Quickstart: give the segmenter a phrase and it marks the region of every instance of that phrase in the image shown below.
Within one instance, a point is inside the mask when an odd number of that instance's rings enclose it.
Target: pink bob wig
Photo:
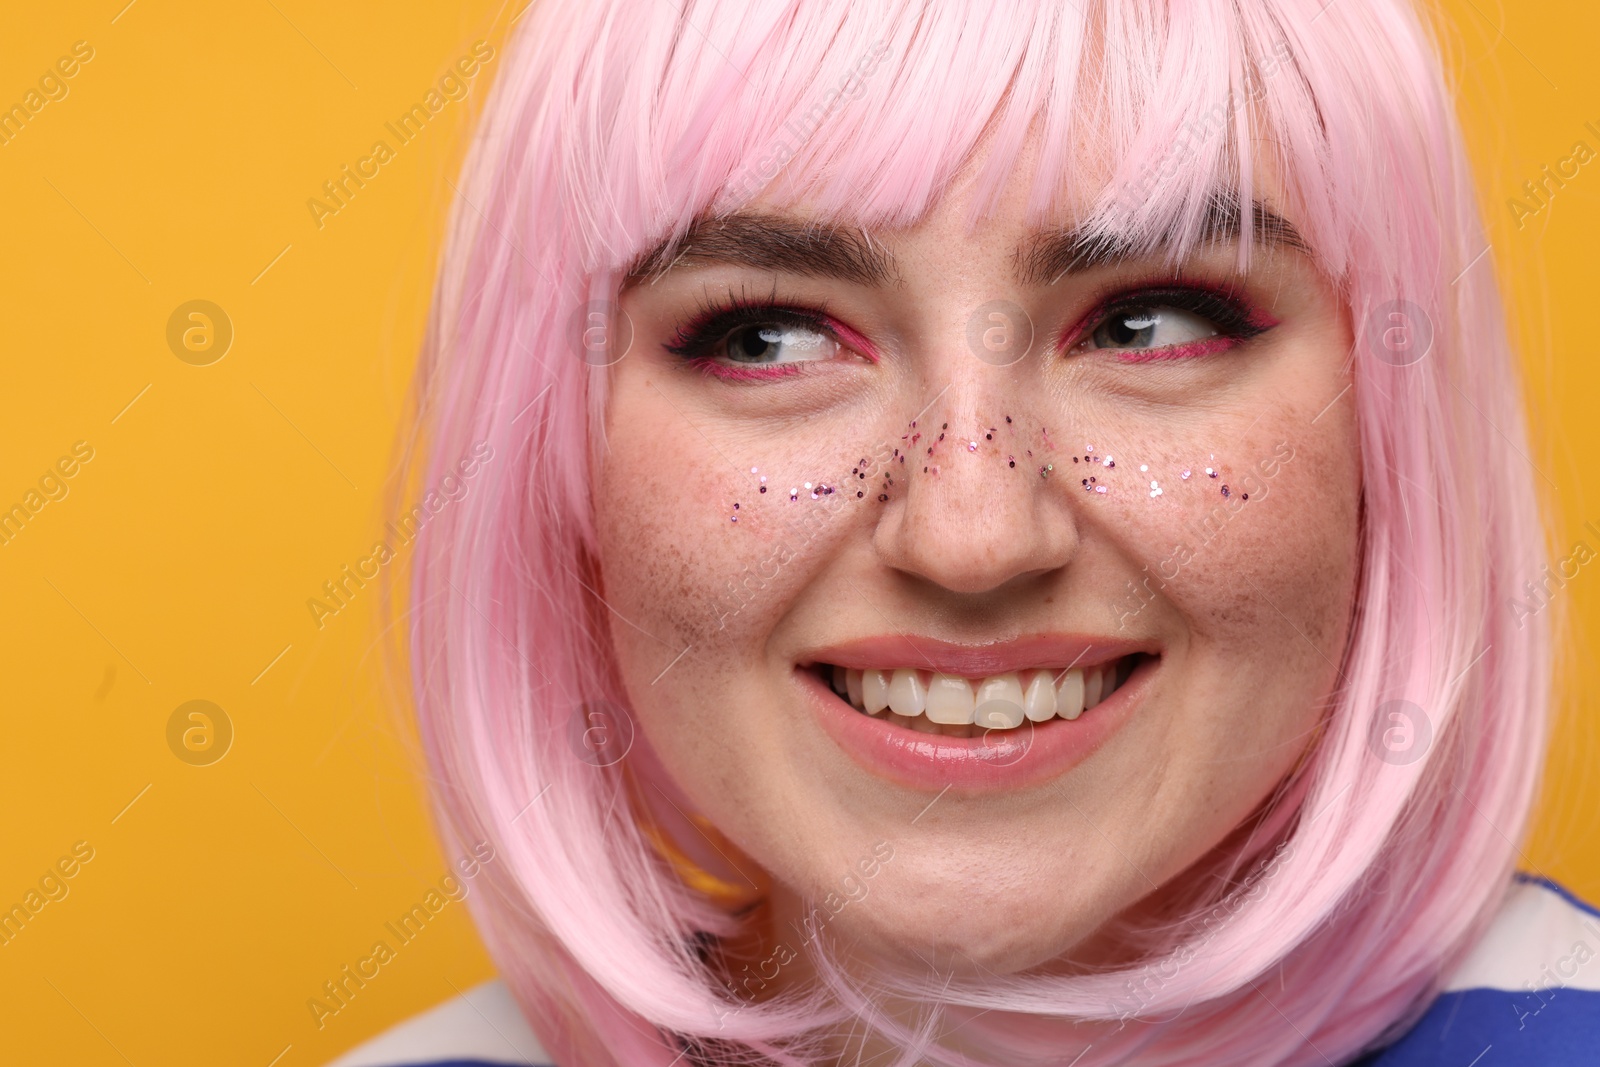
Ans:
[[[855,1022],[904,1050],[898,1064],[1281,1065],[1343,1063],[1398,1036],[1427,1008],[1452,960],[1481,933],[1507,886],[1543,762],[1550,697],[1550,614],[1506,610],[1548,558],[1526,447],[1520,385],[1471,177],[1431,28],[1404,0],[1021,0],[998,8],[978,0],[537,0],[517,24],[457,186],[416,391],[407,478],[436,486],[468,455],[482,458],[472,489],[438,514],[415,549],[405,608],[411,689],[442,835],[451,846],[487,839],[497,851],[472,907],[491,954],[545,1046],[561,1064],[816,1063],[825,1030]],[[602,766],[575,741],[596,701],[625,706],[599,591],[589,477],[602,443],[608,361],[627,355],[610,310],[633,263],[701,218],[765,199],[869,230],[916,224],[960,175],[972,176],[976,225],[1030,150],[1030,222],[1059,223],[1070,205],[1109,239],[1178,256],[1200,239],[1208,199],[1256,203],[1262,162],[1350,317],[1354,386],[1329,403],[1355,405],[1363,473],[1360,588],[1336,689],[1315,742],[1259,819],[1226,841],[1181,891],[1182,914],[1134,936],[1144,955],[1119,968],[939,981],[925,974],[846,975],[825,940],[815,942],[816,989],[759,1003],[737,995],[708,961],[706,946],[738,935],[746,920],[663,859],[637,779],[678,796],[640,737],[624,759]],[[887,995],[922,1005],[916,1026],[873,1009]],[[1249,258],[1252,218],[1240,217],[1239,263]],[[961,1024],[960,1050],[935,1037]]]

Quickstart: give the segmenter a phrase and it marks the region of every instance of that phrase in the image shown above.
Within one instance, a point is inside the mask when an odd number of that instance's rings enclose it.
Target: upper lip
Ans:
[[[983,644],[961,644],[921,635],[896,635],[863,637],[810,650],[798,662],[802,668],[821,663],[856,669],[912,668],[957,676],[984,677],[1033,668],[1062,669],[1102,665],[1134,653],[1158,653],[1158,648],[1149,642],[1085,634],[1055,633],[1025,636]]]

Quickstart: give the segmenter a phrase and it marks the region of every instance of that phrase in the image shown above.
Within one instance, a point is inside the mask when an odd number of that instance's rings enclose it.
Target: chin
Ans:
[[[1098,919],[1081,913],[1057,894],[1028,904],[1006,903],[992,884],[953,888],[947,883],[937,890],[924,884],[884,886],[867,901],[847,908],[831,923],[832,943],[847,951],[920,972],[931,964],[939,972],[970,977],[1012,974],[1046,964],[1070,952],[1098,926]]]

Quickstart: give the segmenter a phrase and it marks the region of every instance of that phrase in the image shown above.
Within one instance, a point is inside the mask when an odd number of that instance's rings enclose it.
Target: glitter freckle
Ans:
[[[975,452],[978,446],[976,441],[970,441],[969,444],[969,452]]]

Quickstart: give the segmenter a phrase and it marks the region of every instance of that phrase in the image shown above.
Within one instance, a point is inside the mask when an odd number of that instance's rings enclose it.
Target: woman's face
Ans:
[[[1260,226],[1248,274],[1235,273],[1236,240],[1199,250],[1176,272],[1155,256],[1097,255],[1062,229],[1031,232],[1022,220],[1028,175],[1020,168],[995,214],[969,233],[962,184],[914,228],[867,233],[813,226],[806,210],[753,204],[736,223],[701,231],[681,258],[620,296],[634,333],[630,351],[610,368],[605,452],[594,483],[603,591],[623,681],[643,734],[690,801],[773,878],[780,922],[773,936],[794,950],[820,929],[876,957],[1004,973],[1089,951],[1095,931],[1200,859],[1263,802],[1306,750],[1335,684],[1356,587],[1359,460],[1347,364],[1352,332],[1336,295],[1288,231]],[[1288,215],[1268,182],[1261,206]]]

